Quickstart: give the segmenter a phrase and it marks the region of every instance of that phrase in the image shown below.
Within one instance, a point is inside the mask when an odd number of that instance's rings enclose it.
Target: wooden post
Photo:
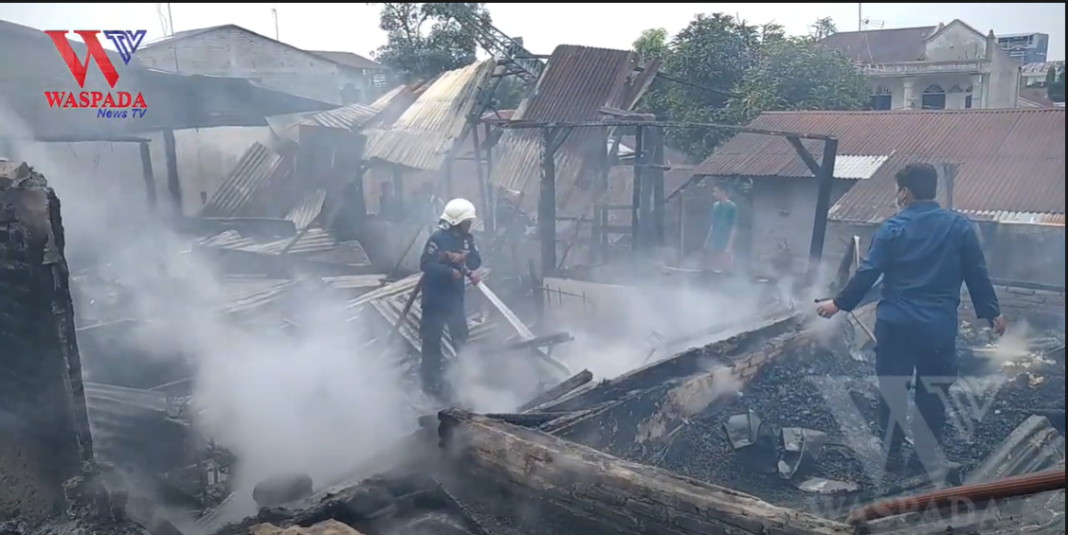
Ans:
[[[556,140],[559,133],[555,128],[544,128],[541,132],[541,170],[540,191],[538,207],[538,226],[541,245],[542,277],[552,276],[555,272],[557,264],[556,237],[556,215],[555,156]]]
[[[818,176],[818,191],[810,246],[807,279],[810,284],[814,282],[821,262],[825,241],[833,182],[838,142],[835,138],[824,141],[823,157],[820,163],[820,172]]]
[[[613,533],[636,533],[690,535],[705,535],[714,533],[804,535],[843,535],[853,533],[848,525],[792,510],[776,507],[749,495],[691,479],[685,479],[665,470],[622,460],[596,450],[560,439],[550,435],[454,409],[439,412],[440,430],[446,450],[462,460],[454,465],[472,475],[506,483],[505,489],[514,488],[521,494],[534,496],[562,511],[570,512],[587,533],[594,535]]]
[[[139,142],[140,155],[143,171],[143,179],[146,190],[146,197],[150,208],[155,210],[158,204],[156,188],[154,180],[154,174],[152,165],[150,148],[148,142]]]
[[[656,167],[651,171],[652,185],[652,212],[653,216],[652,235],[657,248],[662,248],[666,245],[665,240],[665,221],[666,217],[664,156],[665,158],[663,128],[659,127],[649,128],[645,141],[648,148],[651,163]]]
[[[184,207],[181,184],[179,174],[176,149],[176,142],[174,131],[166,128],[163,132],[164,150],[167,175],[167,182],[169,194],[177,215],[184,215]]]
[[[493,204],[491,198],[491,186],[488,182],[482,168],[482,153],[478,126],[476,123],[471,130],[472,138],[475,150],[474,153],[476,170],[482,204],[483,213],[481,218],[486,231],[492,233],[494,230],[494,219],[492,216]]]
[[[644,127],[636,126],[634,154],[635,161],[633,179],[631,214],[631,239],[632,250],[636,251],[641,248],[640,242],[642,238],[642,204],[644,161],[642,150],[644,143]]]

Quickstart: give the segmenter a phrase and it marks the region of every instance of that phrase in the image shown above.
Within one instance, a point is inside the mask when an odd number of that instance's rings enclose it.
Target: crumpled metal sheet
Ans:
[[[1051,468],[1065,460],[1065,438],[1051,424],[1045,416],[1032,415],[1019,425],[980,465],[970,472],[965,481],[966,485],[991,482],[1014,476],[1032,473]]]

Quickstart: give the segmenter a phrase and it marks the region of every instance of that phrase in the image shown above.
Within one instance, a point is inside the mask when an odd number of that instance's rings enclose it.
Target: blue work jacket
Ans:
[[[834,300],[839,309],[849,311],[854,309],[882,275],[882,296],[877,308],[877,320],[914,329],[915,334],[934,344],[952,343],[958,331],[958,312],[962,283],[967,285],[977,316],[982,319],[992,319],[1000,315],[999,303],[989,276],[977,232],[972,222],[959,213],[941,208],[934,200],[911,204],[883,222],[872,239],[867,256],[853,277]]]
[[[454,270],[469,271],[477,270],[481,265],[481,258],[472,237],[462,235],[457,231],[449,229],[438,229],[428,238],[421,257],[420,266],[423,276],[422,307],[424,313],[455,310],[464,306],[465,277],[454,278]],[[465,265],[452,264],[443,256],[446,252],[467,254]]]

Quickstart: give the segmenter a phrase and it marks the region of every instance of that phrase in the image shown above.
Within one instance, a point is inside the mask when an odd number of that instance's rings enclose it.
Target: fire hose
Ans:
[[[1065,468],[1061,468],[1007,478],[999,481],[953,487],[913,496],[907,496],[880,501],[853,510],[847,519],[852,525],[911,512],[934,508],[941,508],[962,502],[977,503],[1031,495],[1065,488]]]

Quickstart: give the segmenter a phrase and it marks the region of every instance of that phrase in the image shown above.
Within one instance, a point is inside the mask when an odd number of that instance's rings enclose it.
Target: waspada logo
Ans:
[[[84,89],[90,61],[95,60],[97,66],[111,89],[115,89],[120,76],[98,37],[101,32],[115,47],[124,63],[128,65],[146,35],[146,30],[76,30],[72,32],[82,38],[87,50],[84,61],[78,57],[67,38],[68,30],[45,30],[46,34],[51,38],[59,54],[80,88]],[[97,118],[110,119],[140,118],[146,114],[147,107],[141,92],[117,91],[83,91],[44,91],[49,107],[77,109],[87,108],[97,110]]]

